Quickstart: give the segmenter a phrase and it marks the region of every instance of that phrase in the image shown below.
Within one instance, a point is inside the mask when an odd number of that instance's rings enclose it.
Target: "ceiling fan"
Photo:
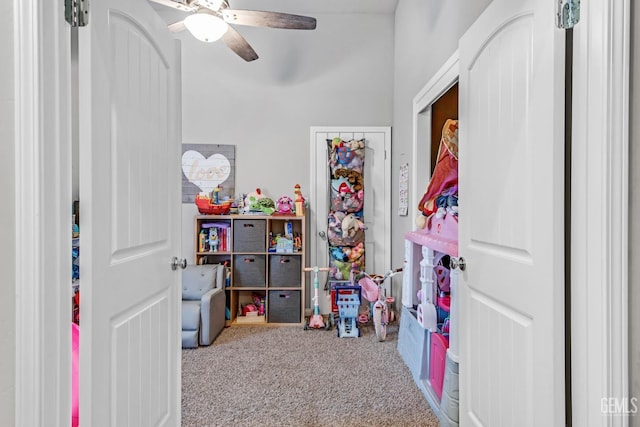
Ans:
[[[234,52],[246,61],[252,61],[258,58],[257,54],[241,34],[236,31],[230,24],[287,29],[295,29],[312,30],[316,28],[316,19],[311,17],[298,15],[266,11],[231,9],[227,0],[150,0],[150,1],[185,12],[193,12],[184,19],[169,25],[169,31],[178,32],[187,29],[196,38],[205,42],[213,42],[220,39]]]

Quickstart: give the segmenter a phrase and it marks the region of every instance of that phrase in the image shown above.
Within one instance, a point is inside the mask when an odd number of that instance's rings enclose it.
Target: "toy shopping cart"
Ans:
[[[338,309],[339,317],[337,332],[338,337],[360,337],[360,331],[357,327],[357,322],[358,312],[360,305],[360,293],[361,291],[359,286],[336,286],[335,301]]]

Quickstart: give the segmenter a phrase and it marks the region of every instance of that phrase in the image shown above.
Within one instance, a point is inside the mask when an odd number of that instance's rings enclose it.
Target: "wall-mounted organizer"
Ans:
[[[446,90],[439,90],[440,96],[435,101],[424,106],[420,114],[430,113],[429,130],[422,141],[431,141],[420,151],[430,153],[431,163],[431,174],[427,188],[418,203],[418,228],[405,234],[405,261],[403,278],[402,307],[398,340],[398,350],[442,426],[457,426],[459,418],[459,403],[458,370],[459,362],[458,339],[457,290],[458,272],[450,269],[451,258],[458,256],[457,166],[458,86],[454,81]]]
[[[365,265],[364,201],[365,193],[363,174],[365,157],[365,139],[344,141],[340,138],[327,139],[328,166],[330,173],[329,183],[330,195],[327,234],[329,249],[329,278],[332,306],[332,311],[337,312],[339,307],[335,304],[336,286],[347,285],[350,277],[350,273],[352,269],[364,271]]]
[[[305,217],[294,216],[230,215],[199,215],[195,217],[196,264],[214,263],[226,265],[227,271],[226,289],[227,305],[227,319],[232,324],[254,324],[269,323],[302,324],[304,318],[305,278],[303,270],[305,263],[304,241]]]

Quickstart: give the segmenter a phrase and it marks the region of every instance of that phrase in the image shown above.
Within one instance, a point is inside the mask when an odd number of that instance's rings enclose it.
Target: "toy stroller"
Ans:
[[[360,331],[357,327],[357,320],[360,303],[360,293],[361,291],[359,286],[336,286],[335,299],[338,307],[339,317],[337,332],[337,337],[360,337]]]

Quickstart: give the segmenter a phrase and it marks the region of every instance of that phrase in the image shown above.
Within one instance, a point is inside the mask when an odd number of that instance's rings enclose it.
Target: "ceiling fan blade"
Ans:
[[[231,24],[288,29],[299,29],[312,30],[316,28],[316,19],[311,17],[291,14],[264,11],[244,10],[224,9],[222,12],[223,19]]]
[[[226,33],[222,36],[221,40],[233,51],[243,59],[248,62],[258,59],[258,55],[254,50],[248,43],[233,27],[229,27]]]
[[[180,20],[182,21],[178,21],[169,25],[168,24],[168,28],[171,32],[176,33],[182,31],[186,29],[186,27],[184,23],[184,20]]]
[[[197,7],[194,7],[188,4],[178,2],[170,0],[150,0],[150,1],[169,7],[185,12],[193,12],[197,11]]]
[[[195,0],[198,5],[201,6],[205,7],[215,12],[216,12],[220,9],[222,5],[226,5],[225,0]]]

